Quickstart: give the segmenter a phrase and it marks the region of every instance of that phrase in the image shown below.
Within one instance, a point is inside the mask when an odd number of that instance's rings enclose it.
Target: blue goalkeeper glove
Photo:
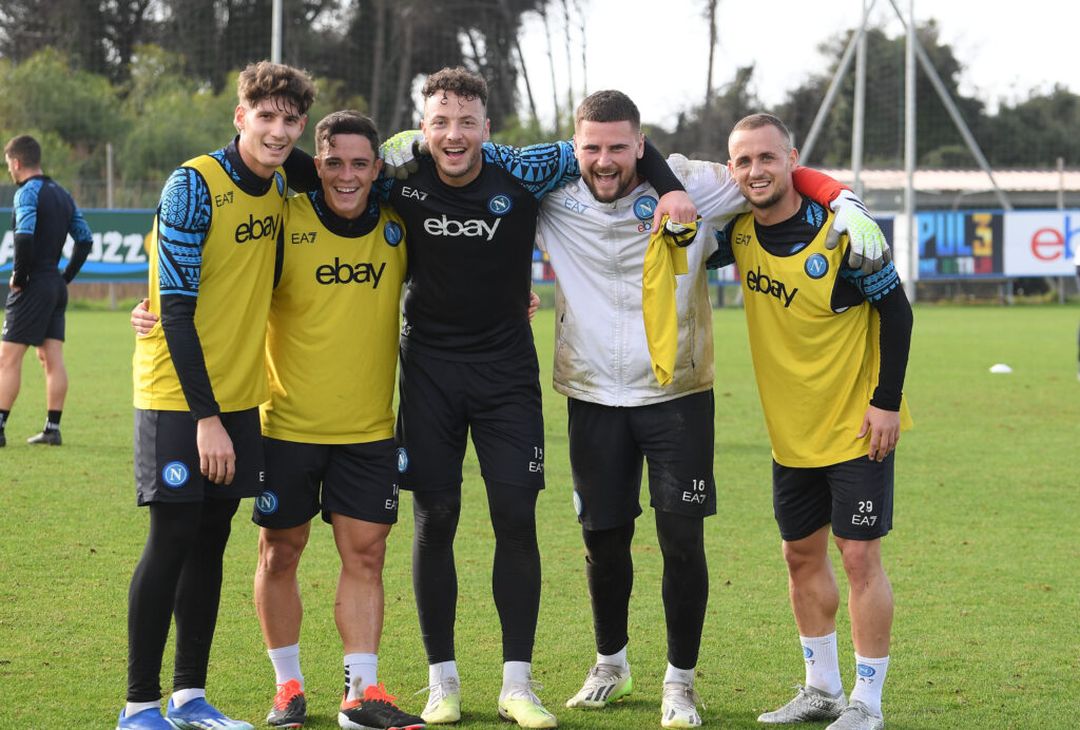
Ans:
[[[867,274],[879,271],[892,259],[891,250],[882,232],[860,199],[851,190],[844,190],[831,202],[830,207],[835,213],[833,224],[825,242],[826,248],[833,249],[839,244],[841,234],[847,233],[850,244],[848,262],[850,269],[860,269]]]
[[[427,154],[425,141],[422,133],[418,130],[407,130],[398,133],[385,141],[380,147],[379,153],[384,162],[383,175],[389,178],[405,179],[419,168],[418,157],[422,154]]]

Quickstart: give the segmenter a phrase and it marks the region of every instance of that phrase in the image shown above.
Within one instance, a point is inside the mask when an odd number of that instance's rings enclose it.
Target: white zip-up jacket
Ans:
[[[694,242],[687,248],[689,273],[677,277],[676,297],[679,328],[675,370],[671,383],[661,388],[652,371],[642,315],[642,271],[658,194],[647,182],[613,203],[598,203],[581,179],[551,192],[543,199],[538,226],[538,245],[547,253],[556,276],[556,345],[553,375],[555,390],[569,397],[609,406],[639,406],[666,401],[712,388],[714,377],[712,319],[705,261],[716,247],[715,234],[731,216],[749,210],[744,199],[724,164],[689,160],[681,155],[671,155],[667,161],[685,187],[703,219]]]

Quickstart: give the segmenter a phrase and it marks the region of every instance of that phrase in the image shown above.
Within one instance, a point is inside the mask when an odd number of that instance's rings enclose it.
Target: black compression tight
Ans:
[[[708,595],[708,577],[703,538],[703,523],[702,519],[655,511],[657,535],[664,561],[662,592],[667,629],[668,661],[677,668],[690,669],[696,667]],[[614,654],[628,644],[627,626],[629,601],[633,583],[633,566],[630,547],[634,531],[633,523],[626,526],[598,531],[582,529],[586,551],[586,573],[592,601],[597,652],[607,655]]]
[[[205,688],[210,650],[216,624],[222,577],[222,558],[239,500],[207,500],[195,503],[153,503],[149,506],[150,528],[143,554],[134,572],[129,589],[128,629],[129,648],[127,701],[132,702],[158,701],[161,697],[160,674],[163,653],[172,617],[176,620],[176,652],[173,688]]]
[[[634,522],[624,526],[605,530],[581,530],[586,551],[586,575],[592,603],[594,627],[597,650],[600,654],[613,655],[628,644],[628,620],[629,602],[633,585],[633,565],[631,553],[631,545],[634,532]]]
[[[504,661],[531,661],[540,599],[540,560],[536,537],[535,510],[538,491],[490,481],[486,486],[491,520],[495,535],[495,552],[492,579],[492,590],[502,629]],[[454,562],[453,544],[461,508],[460,487],[435,491],[417,491],[413,493],[414,516],[413,581],[420,625],[429,663],[433,664],[454,659],[454,625],[456,616],[457,580]]]

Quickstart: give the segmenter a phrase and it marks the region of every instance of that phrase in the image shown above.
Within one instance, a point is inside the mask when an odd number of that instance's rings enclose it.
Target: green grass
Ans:
[[[1080,528],[1080,474],[1076,455],[1080,430],[1080,386],[1075,377],[1078,307],[919,307],[907,386],[917,428],[904,436],[898,454],[895,529],[884,546],[898,606],[885,701],[889,728],[1072,728],[1080,714]],[[125,694],[127,585],[146,536],[147,514],[134,506],[131,458],[130,333],[125,311],[72,311],[67,350],[72,387],[64,417],[63,448],[28,448],[22,440],[41,427],[44,411],[41,374],[31,354],[25,362],[23,390],[7,430],[9,444],[0,457],[0,727],[50,728],[81,725],[111,729]],[[754,728],[757,714],[784,701],[803,674],[770,499],[769,450],[751,373],[741,310],[716,312],[718,515],[707,522],[711,591],[698,680],[708,727]],[[658,698],[665,660],[659,555],[648,509],[638,525],[630,652],[636,692],[618,707],[597,713],[571,712],[560,704],[577,689],[594,652],[580,538],[571,505],[563,400],[550,390],[552,311],[542,309],[535,324],[545,387],[548,488],[538,502],[544,583],[534,667],[544,698],[564,728],[658,728]],[[502,727],[494,712],[501,674],[498,622],[490,596],[491,531],[476,463],[470,454],[465,471],[465,505],[456,548],[460,587],[457,646],[464,687],[465,729]],[[210,675],[210,697],[232,715],[262,723],[274,686],[251,602],[256,533],[243,506],[226,557],[226,577]],[[337,560],[328,528],[315,529],[300,573],[307,611],[301,644],[313,730],[335,728],[341,683],[340,648],[331,613]],[[386,566],[386,622],[379,673],[407,710],[419,711],[427,676],[410,584],[411,500],[405,495]],[[850,687],[852,661],[847,619],[841,612],[841,667]],[[991,375],[987,368],[999,361],[1014,367],[1012,375]],[[162,678],[167,689],[171,678],[171,646]]]

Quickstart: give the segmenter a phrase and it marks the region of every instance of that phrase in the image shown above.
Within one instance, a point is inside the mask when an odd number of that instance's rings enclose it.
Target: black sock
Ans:
[[[11,410],[0,410],[0,433],[3,432]]]
[[[47,418],[43,431],[59,431],[60,423],[62,412],[61,410],[47,410]]]

